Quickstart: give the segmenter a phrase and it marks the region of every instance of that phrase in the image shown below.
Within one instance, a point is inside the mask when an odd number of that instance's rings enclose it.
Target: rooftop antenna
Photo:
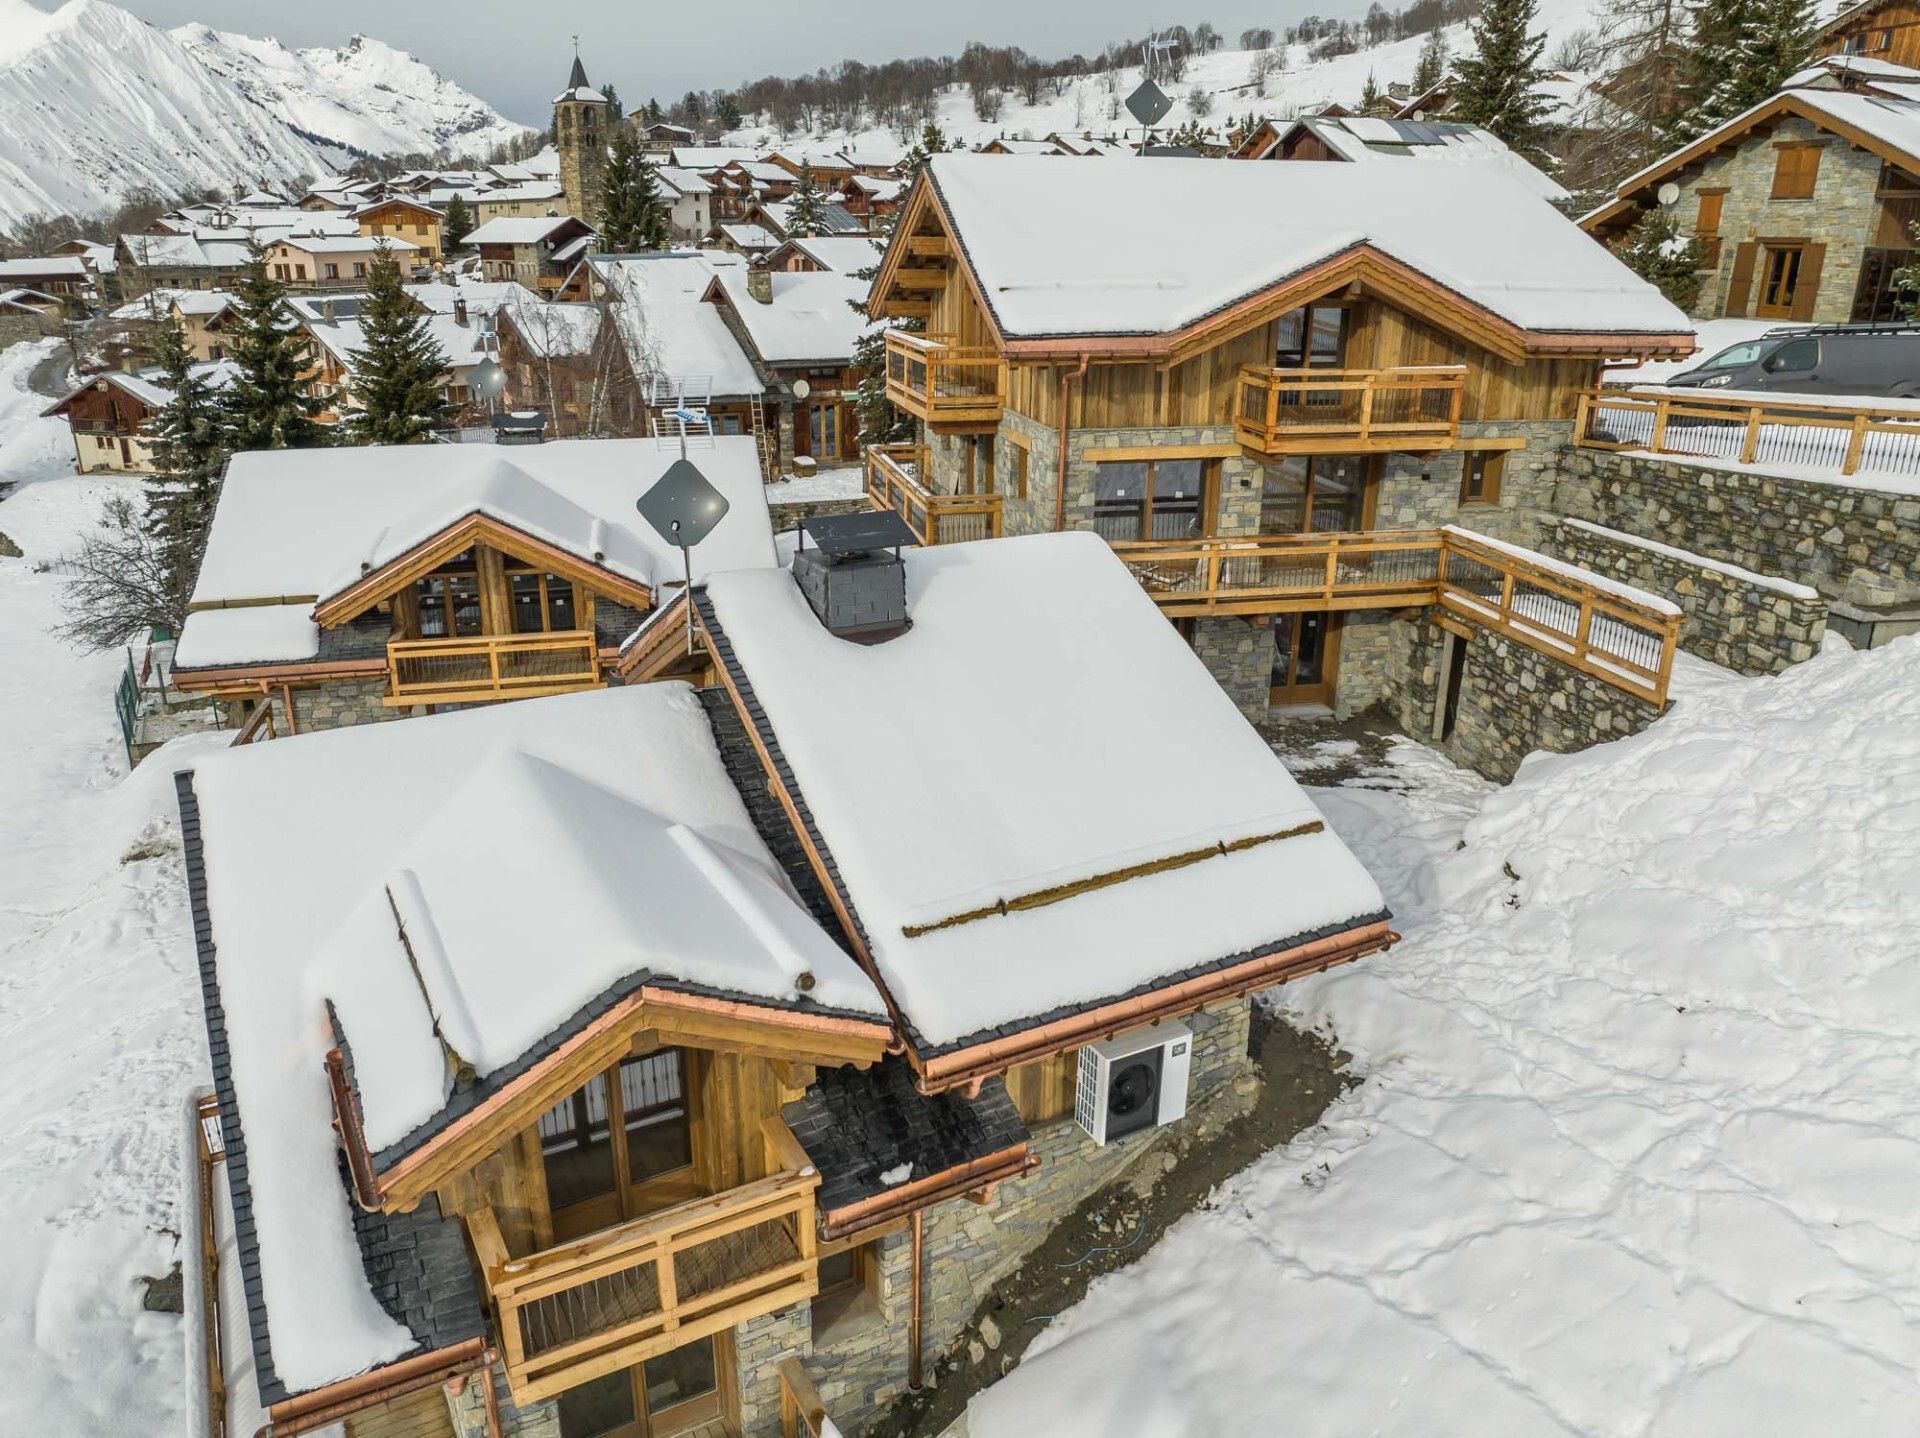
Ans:
[[[669,543],[681,549],[683,557],[684,588],[687,610],[687,655],[695,653],[694,605],[691,596],[691,549],[707,538],[728,513],[729,502],[686,456],[684,428],[681,438],[682,455],[636,503],[637,512]]]
[[[1178,47],[1178,41],[1169,35],[1149,35],[1142,47],[1143,77],[1141,85],[1130,95],[1126,103],[1129,112],[1143,128],[1141,151],[1145,153],[1151,145],[1153,127],[1163,120],[1172,107],[1172,101],[1155,81],[1156,72],[1169,71],[1171,55]]]

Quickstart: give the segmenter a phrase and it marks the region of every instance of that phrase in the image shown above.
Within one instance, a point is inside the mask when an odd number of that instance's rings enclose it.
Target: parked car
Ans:
[[[1815,394],[1920,397],[1920,324],[1896,325],[1833,325],[1785,328],[1725,348],[1693,368],[1664,381],[1668,386]]]

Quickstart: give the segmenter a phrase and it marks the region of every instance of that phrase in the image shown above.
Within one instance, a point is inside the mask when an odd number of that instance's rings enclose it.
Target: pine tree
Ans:
[[[445,251],[450,252],[458,247],[474,227],[474,218],[470,208],[459,194],[455,193],[450,200],[442,218],[443,246]]]
[[[610,119],[618,123],[624,112],[616,88],[610,81],[601,86],[601,94],[608,104],[611,111]]]
[[[642,114],[643,122],[650,125],[660,122],[664,117],[664,113],[657,99],[650,97],[643,108]]]
[[[1814,19],[1811,0],[1693,0],[1686,46],[1687,61],[1681,85],[1681,107],[1667,134],[1671,143],[1690,140],[1773,95],[1789,77],[1807,64],[1813,53]]]
[[[1703,251],[1697,238],[1684,232],[1672,211],[1655,207],[1638,222],[1619,251],[1619,257],[1632,270],[1660,290],[1676,307],[1691,313],[1702,286]]]
[[[1609,0],[1601,12],[1597,53],[1602,67],[1610,72],[1603,84],[1605,103],[1594,108],[1588,167],[1591,183],[1611,185],[1619,176],[1641,169],[1668,149],[1668,129],[1683,102],[1684,79],[1692,59],[1687,49],[1685,0]]]
[[[1450,53],[1443,31],[1437,27],[1429,32],[1419,54],[1411,84],[1415,97],[1423,95],[1441,83],[1446,76]]]
[[[1382,94],[1377,83],[1375,72],[1369,69],[1359,102],[1359,110],[1362,115],[1377,116],[1382,111]]]
[[[787,229],[790,237],[806,237],[818,235],[824,227],[825,220],[823,200],[809,164],[803,162],[797,184],[791,197]]]
[[[616,254],[668,249],[671,242],[667,206],[659,191],[653,167],[647,163],[631,127],[622,125],[616,130],[608,160],[602,172],[600,239],[607,252]]]
[[[149,427],[155,474],[149,481],[145,520],[170,610],[183,615],[195,580],[218,494],[221,469],[229,449],[229,437],[220,404],[203,375],[196,372],[183,327],[170,319],[156,337],[156,356],[171,397]]]
[[[716,117],[722,131],[731,132],[739,129],[744,121],[738,104],[730,94],[723,94],[717,102]]]
[[[284,286],[268,274],[263,253],[256,249],[242,278],[236,284],[229,328],[233,336],[228,355],[238,369],[232,384],[222,393],[222,406],[234,451],[322,446],[330,442],[329,432],[317,420],[325,401],[309,392],[301,373],[306,368],[308,347],[286,307]]]
[[[1549,107],[1539,88],[1546,75],[1541,63],[1546,41],[1544,32],[1533,32],[1537,0],[1486,0],[1471,28],[1476,53],[1456,62],[1452,118],[1485,128],[1519,153],[1538,163],[1544,161],[1544,121]]]
[[[449,369],[448,355],[431,333],[427,316],[405,292],[397,263],[384,247],[377,254],[369,276],[367,298],[359,310],[364,346],[351,352],[352,372],[349,389],[358,407],[346,421],[353,441],[370,444],[406,444],[427,442],[448,413],[443,391]]]

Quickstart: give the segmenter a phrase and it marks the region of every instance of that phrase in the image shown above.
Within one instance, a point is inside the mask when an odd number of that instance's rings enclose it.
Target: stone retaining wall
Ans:
[[[793,528],[804,521],[819,517],[864,513],[873,508],[863,495],[849,498],[788,501],[777,499],[778,487],[770,487],[768,491],[769,511],[773,529],[776,533]]]
[[[1748,675],[1777,673],[1818,653],[1825,632],[1827,608],[1824,600],[1758,582],[1758,577],[1695,561],[1551,517],[1543,525],[1544,552],[1597,573],[1659,593],[1685,610],[1679,647],[1717,665]]]
[[[385,675],[375,678],[335,681],[292,690],[294,725],[289,728],[281,689],[273,689],[274,719],[277,734],[282,736],[390,720],[407,716],[410,710],[386,706],[381,702],[388,689]]]

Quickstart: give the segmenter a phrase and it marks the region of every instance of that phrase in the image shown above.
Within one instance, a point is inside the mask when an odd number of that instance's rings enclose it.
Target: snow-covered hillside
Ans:
[[[1305,45],[1279,46],[1268,52],[1225,49],[1190,59],[1182,80],[1165,87],[1175,106],[1156,131],[1162,136],[1193,118],[1215,129],[1248,113],[1282,120],[1329,101],[1356,105],[1371,75],[1383,93],[1391,82],[1411,82],[1425,37],[1413,37],[1322,61],[1311,60]],[[937,122],[949,139],[975,145],[995,136],[1041,138],[1050,133],[1140,134],[1123,105],[1143,74],[1138,67],[1072,79],[1058,97],[1043,88],[1038,105],[1026,105],[1017,92],[1003,94],[1003,109],[995,121],[978,120],[965,86],[952,86],[939,96]],[[752,116],[749,125],[727,137],[728,144],[803,143],[858,149],[860,141],[897,144],[908,137],[877,127],[849,133],[843,129],[784,135]],[[1538,0],[1538,24],[1547,36],[1549,58],[1569,35],[1595,28],[1598,0]],[[1450,52],[1457,57],[1473,49],[1466,24],[1444,29]],[[1578,102],[1579,81],[1551,86],[1554,100],[1564,105]],[[1274,67],[1261,90],[1252,82],[1257,60]],[[1197,89],[1206,95],[1204,118],[1194,114],[1189,96]],[[1097,32],[1100,20],[1094,15],[1089,22]]]
[[[1366,1079],[1313,1132],[1231,1180],[1134,1267],[1103,1280],[1037,1338],[1020,1367],[972,1403],[970,1438],[1099,1438],[1122,1431],[1140,1438],[1457,1438],[1727,1438],[1796,1433],[1911,1438],[1920,1412],[1920,1132],[1920,970],[1912,951],[1920,913],[1920,641],[1905,638],[1872,653],[1829,653],[1778,678],[1740,679],[1690,663],[1675,710],[1642,736],[1572,756],[1534,760],[1497,793],[1408,743],[1390,772],[1315,797],[1386,890],[1405,941],[1391,953],[1279,991],[1301,1020],[1328,1026]]]
[[[165,32],[102,0],[72,0],[51,15],[22,0],[0,0],[0,228],[34,212],[85,214],[107,209],[143,186],[171,196],[192,187],[281,184],[331,171],[355,154],[452,148],[477,154],[522,129],[413,58],[372,40],[357,39],[342,49],[301,51],[195,26]]]

